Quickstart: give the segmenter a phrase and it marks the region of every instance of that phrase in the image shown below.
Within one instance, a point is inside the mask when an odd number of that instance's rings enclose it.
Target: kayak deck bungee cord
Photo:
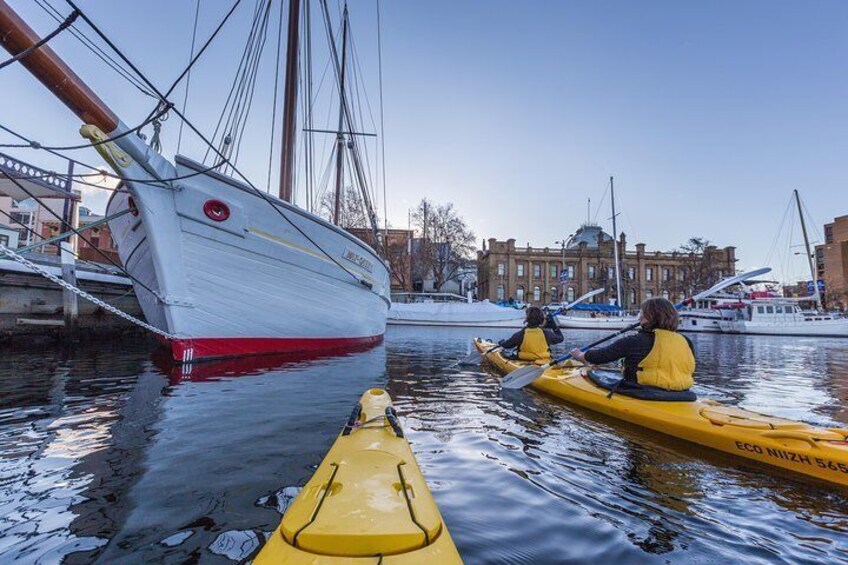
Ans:
[[[370,389],[361,396],[341,433],[312,477],[288,508],[280,523],[254,561],[256,565],[278,564],[353,565],[462,564],[461,559],[400,426],[390,396],[382,389]]]
[[[552,366],[529,386],[568,402],[605,415],[691,442],[843,486],[848,486],[848,429],[822,428],[802,422],[760,414],[711,400],[668,401],[637,399],[595,384],[604,381],[605,375],[591,375],[592,367],[572,365]],[[500,350],[486,354],[486,359],[504,375],[525,366],[527,362],[508,359]],[[478,351],[485,352],[495,346],[493,342],[475,339],[474,344]]]

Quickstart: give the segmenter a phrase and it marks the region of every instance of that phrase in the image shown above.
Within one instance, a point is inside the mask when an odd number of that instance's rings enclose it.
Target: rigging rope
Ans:
[[[374,287],[371,283],[361,278],[354,272],[348,269],[307,234],[283,212],[269,196],[259,189],[232,163],[214,145],[185,115],[176,108],[172,107],[172,111],[208,146],[219,155],[224,162],[230,165],[232,169],[256,195],[266,201],[278,215],[279,215],[317,249],[360,285],[370,290]],[[159,90],[99,28],[87,15],[76,6],[72,0],[65,0],[71,7],[80,11],[80,16],[134,72],[138,74],[141,78],[162,100],[166,99]]]
[[[388,229],[387,199],[386,190],[385,139],[384,117],[382,60],[381,19],[380,0],[376,0],[377,16],[377,31],[378,65],[379,97],[381,159],[382,179],[384,214],[384,239],[387,239]],[[388,249],[385,249],[386,255],[388,257]],[[386,245],[388,248],[388,241]]]
[[[35,51],[47,43],[57,35],[67,28],[76,20],[79,15],[78,11],[74,10],[55,30],[47,35],[37,42],[10,58],[0,64],[0,70],[15,62],[25,58],[31,53]]]
[[[196,0],[195,12],[192,35],[189,62],[187,68],[186,81],[183,104],[182,111],[186,111],[190,85],[192,62],[194,58],[194,53],[195,49],[200,7],[200,0]],[[175,152],[179,153],[180,149],[184,123],[180,121],[178,132],[177,148]]]
[[[25,230],[38,238],[44,240],[49,239],[40,234],[23,222],[3,210],[0,209],[0,212],[10,220],[22,226]],[[89,261],[83,259],[75,252],[71,250],[68,250],[76,259],[99,269],[105,273],[112,274],[113,273],[97,262]]]
[[[283,17],[284,13],[282,1],[280,4],[275,63],[274,83],[272,105],[271,131],[270,136],[269,150],[268,169],[266,188],[266,192],[270,192],[275,138],[277,106],[280,71],[281,48],[282,42]]]
[[[120,66],[120,64],[111,57],[101,48],[85,36],[82,32],[77,30],[75,26],[71,26],[69,30],[74,37],[109,67],[143,94],[155,98],[155,96],[136,78]],[[48,0],[35,0],[38,6],[44,10],[51,18],[58,22],[62,22],[61,13],[51,5]]]
[[[12,176],[4,170],[0,169],[0,172],[21,190],[33,199],[45,209],[63,225],[76,235],[110,263],[117,268],[129,278],[143,288],[150,292],[155,296],[159,295],[145,284],[129,273],[125,267],[117,263],[110,257],[104,253],[88,239],[76,228],[49,207],[43,204],[39,198],[34,195]]]
[[[24,148],[41,149],[49,151],[65,151],[86,149],[112,142],[127,136],[133,133],[138,133],[145,126],[164,117],[172,107],[170,103],[159,105],[159,111],[147,119],[139,125],[124,132],[102,140],[73,146],[46,146],[36,141],[32,140],[25,144],[0,144],[0,148]]]

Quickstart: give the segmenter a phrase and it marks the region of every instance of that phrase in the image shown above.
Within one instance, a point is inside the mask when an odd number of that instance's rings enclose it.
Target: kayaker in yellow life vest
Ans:
[[[551,359],[550,346],[564,341],[563,335],[552,315],[545,315],[541,308],[531,306],[527,308],[525,318],[526,327],[505,340],[501,340],[498,344],[506,349],[517,348],[515,358],[530,361],[542,360],[547,361]]]
[[[608,346],[589,350],[584,353],[577,349],[570,352],[574,359],[592,365],[600,365],[623,359],[623,380],[631,383],[674,391],[688,390],[694,383],[693,374],[696,366],[693,347],[690,340],[677,332],[679,320],[677,311],[669,301],[663,298],[652,298],[643,303],[641,310],[641,328],[637,333],[621,338]]]

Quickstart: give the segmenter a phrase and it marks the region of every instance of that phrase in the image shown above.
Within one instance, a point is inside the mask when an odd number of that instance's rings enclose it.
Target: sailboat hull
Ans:
[[[356,347],[380,341],[384,333],[389,302],[389,272],[384,262],[365,243],[314,215],[272,197],[273,205],[247,187],[185,159],[177,158],[176,177],[186,177],[170,189],[129,184],[129,192],[117,192],[108,205],[110,214],[129,207],[137,211],[109,222],[113,237],[126,268],[140,283],[134,287],[148,322],[177,338],[168,340],[175,360],[186,362],[204,358],[297,351],[318,351]]]

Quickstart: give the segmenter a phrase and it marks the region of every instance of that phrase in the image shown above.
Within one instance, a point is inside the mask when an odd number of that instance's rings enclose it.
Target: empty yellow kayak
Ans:
[[[277,564],[354,565],[459,564],[463,563],[400,427],[389,395],[382,389],[370,389],[363,394],[342,432],[310,480],[289,507],[280,524],[254,561],[258,565]]]
[[[529,386],[563,400],[603,414],[698,444],[840,485],[848,486],[848,429],[822,428],[796,421],[764,415],[710,400],[680,401],[641,400],[615,393],[610,397],[610,391],[596,384],[597,378],[589,379],[590,367],[576,366],[564,366],[549,369]],[[507,359],[500,351],[487,353],[486,358],[504,375],[527,364],[526,362]],[[474,343],[480,353],[484,353],[496,344],[478,339]]]

